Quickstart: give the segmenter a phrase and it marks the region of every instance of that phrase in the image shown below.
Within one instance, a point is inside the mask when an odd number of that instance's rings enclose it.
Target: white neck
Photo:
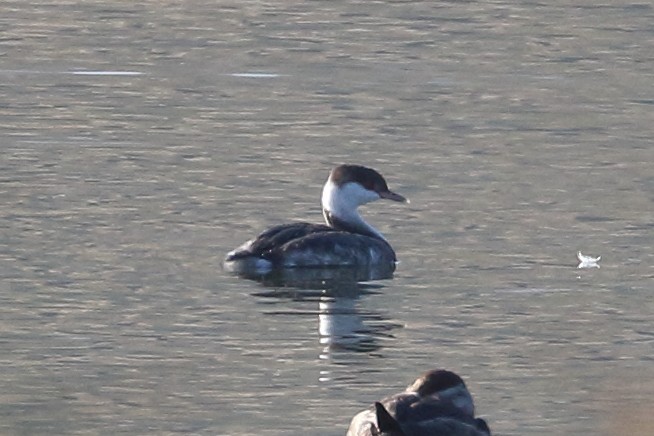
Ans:
[[[358,206],[380,199],[379,195],[376,192],[367,190],[357,183],[350,182],[343,185],[339,186],[328,180],[323,189],[322,196],[322,206],[323,210],[354,228],[362,230],[362,233],[372,233],[382,240],[386,240],[380,232],[362,219],[357,210]]]

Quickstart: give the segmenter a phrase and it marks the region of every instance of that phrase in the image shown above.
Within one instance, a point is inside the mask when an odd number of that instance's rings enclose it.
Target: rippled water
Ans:
[[[647,2],[357,2],[42,2],[35,4],[4,2],[0,43],[0,198],[4,206],[0,215],[0,328],[0,431],[4,434],[344,434],[350,418],[371,401],[398,390],[427,368],[444,367],[462,374],[475,398],[478,412],[498,435],[583,434],[651,434],[654,426],[649,408],[654,392],[654,304],[651,297],[654,259],[654,148],[654,8]],[[261,282],[233,276],[221,269],[223,254],[265,227],[292,219],[320,221],[319,192],[331,166],[343,162],[363,163],[383,172],[392,189],[411,198],[411,205],[376,203],[362,211],[393,243],[401,262],[392,278],[357,284],[345,276],[318,287],[313,277],[278,277]],[[576,251],[602,256],[601,269],[576,270]]]

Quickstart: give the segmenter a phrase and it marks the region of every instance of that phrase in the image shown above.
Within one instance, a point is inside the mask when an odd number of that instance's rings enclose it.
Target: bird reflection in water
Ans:
[[[379,283],[365,283],[367,282],[392,278],[395,265],[387,266],[374,265],[370,266],[327,268],[292,268],[275,270],[263,275],[240,273],[242,277],[260,282],[263,286],[275,288],[273,290],[254,293],[259,297],[301,302],[314,301],[318,303],[318,312],[320,344],[324,346],[320,355],[321,359],[329,359],[334,351],[373,352],[382,348],[382,339],[392,337],[390,331],[398,326],[380,314],[369,311],[361,311],[357,304],[361,296],[373,293],[384,286]],[[271,314],[281,314],[298,313],[277,311]]]

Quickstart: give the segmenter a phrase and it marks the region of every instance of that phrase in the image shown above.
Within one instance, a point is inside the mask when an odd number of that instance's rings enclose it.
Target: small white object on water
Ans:
[[[600,268],[600,265],[598,263],[601,259],[601,255],[595,258],[590,256],[586,256],[581,253],[581,251],[578,251],[577,255],[577,259],[579,260],[578,268]]]
[[[259,78],[263,79],[268,78],[275,78],[280,77],[280,74],[272,73],[233,73],[230,75],[234,77],[249,78]]]
[[[94,76],[137,76],[145,74],[137,71],[103,71],[79,70],[77,71],[73,71],[69,73],[75,75]]]

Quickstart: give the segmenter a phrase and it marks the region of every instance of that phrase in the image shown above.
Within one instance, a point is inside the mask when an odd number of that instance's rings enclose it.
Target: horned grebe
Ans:
[[[461,377],[451,371],[443,370],[432,370],[420,377],[403,392],[388,397],[359,413],[352,419],[347,436],[477,436],[490,436],[490,429],[483,419],[474,417],[474,405],[472,397]]]
[[[248,270],[269,270],[275,268],[300,267],[349,266],[396,263],[396,256],[394,250],[380,232],[363,220],[357,211],[358,206],[381,199],[386,199],[401,202],[407,202],[405,197],[390,191],[384,178],[376,171],[366,167],[354,165],[339,165],[332,170],[322,192],[322,208],[326,225],[299,222],[274,226],[227,254],[225,261],[231,269]]]

